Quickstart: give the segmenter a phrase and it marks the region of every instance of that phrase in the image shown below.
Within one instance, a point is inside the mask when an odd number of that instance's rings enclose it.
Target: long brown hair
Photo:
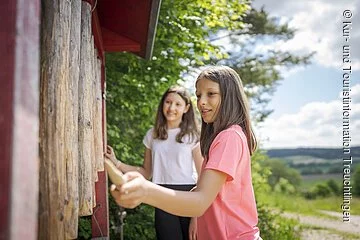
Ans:
[[[257,144],[256,138],[252,129],[250,119],[250,113],[248,103],[240,77],[233,69],[225,66],[214,66],[208,68],[201,72],[197,79],[196,84],[201,79],[207,79],[215,82],[219,84],[221,98],[220,109],[214,122],[209,124],[205,123],[202,118],[202,123],[200,140],[201,152],[204,157],[208,158],[209,150],[211,144],[215,138],[221,131],[226,129],[235,124],[240,126],[246,135],[250,154],[252,155],[256,148]]]
[[[167,121],[164,115],[163,110],[163,106],[166,98],[168,94],[173,93],[177,94],[184,100],[186,105],[189,105],[189,108],[187,112],[183,114],[181,123],[180,124],[180,132],[177,134],[176,139],[177,142],[182,143],[182,138],[188,134],[191,142],[199,142],[199,131],[195,119],[195,115],[193,105],[190,98],[190,95],[187,90],[183,87],[175,85],[167,89],[163,95],[159,104],[157,112],[153,134],[154,139],[159,139],[164,140],[168,138],[167,127]]]

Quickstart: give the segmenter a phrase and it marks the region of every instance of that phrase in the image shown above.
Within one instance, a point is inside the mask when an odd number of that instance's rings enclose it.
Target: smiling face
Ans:
[[[190,104],[186,104],[185,100],[178,94],[176,93],[171,92],[165,97],[163,105],[163,113],[166,119],[168,128],[175,128],[179,127],[182,120],[182,118],[183,114],[187,112],[189,109]]]
[[[217,83],[213,81],[206,78],[202,78],[197,81],[196,86],[197,106],[201,114],[202,118],[205,123],[213,123],[216,119],[220,108],[221,100],[220,85]]]

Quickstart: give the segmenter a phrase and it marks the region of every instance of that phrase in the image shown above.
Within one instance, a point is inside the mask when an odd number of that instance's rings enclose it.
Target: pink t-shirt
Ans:
[[[254,240],[259,238],[259,230],[257,227],[258,218],[254,193],[252,184],[250,156],[246,137],[240,126],[234,125],[229,128],[219,133],[214,140],[209,149],[209,160],[204,162],[202,171],[206,171],[206,169],[213,169],[224,173],[228,175],[227,179],[214,201],[201,217],[198,217],[198,240],[231,240],[235,239],[248,240]]]

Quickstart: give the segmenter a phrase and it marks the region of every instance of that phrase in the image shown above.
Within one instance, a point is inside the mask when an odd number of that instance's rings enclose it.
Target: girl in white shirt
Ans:
[[[199,132],[196,124],[194,110],[190,99],[190,95],[185,88],[178,86],[172,86],[163,95],[159,104],[156,117],[155,126],[148,131],[143,140],[145,147],[144,161],[141,167],[128,165],[116,159],[113,149],[109,145],[105,155],[108,159],[112,160],[119,169],[124,172],[133,171],[138,171],[147,179],[152,178],[153,182],[159,185],[176,190],[189,191],[195,186],[201,167],[203,159],[201,154],[199,140]],[[173,215],[156,208],[155,211],[155,227],[158,240],[187,240],[191,236],[195,236],[196,232],[196,221],[193,219]]]

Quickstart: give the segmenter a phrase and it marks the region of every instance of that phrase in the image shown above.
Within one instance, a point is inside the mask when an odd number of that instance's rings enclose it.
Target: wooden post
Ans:
[[[101,60],[97,58],[97,56],[96,55],[94,60],[95,62],[95,101],[94,106],[95,110],[94,121],[94,127],[95,155],[96,171],[104,171],[104,159],[102,129],[102,102],[101,79]]]
[[[0,240],[7,240],[28,239],[33,240],[37,239],[38,184],[38,134],[39,120],[38,116],[39,74],[39,40],[40,0],[2,0],[0,6],[0,37],[1,41],[0,48],[0,92],[0,162]]]
[[[78,96],[78,89],[80,62],[80,56],[81,16],[81,0],[71,0],[71,7],[70,46],[69,56],[69,80],[67,84],[66,98],[65,117],[66,122],[64,147],[66,164],[66,181],[67,185],[65,198],[65,227],[66,239],[76,239],[78,234],[78,220],[79,206],[78,159],[79,150],[78,145],[78,113],[79,109]]]
[[[40,194],[39,217],[39,239],[65,239],[65,203],[67,192],[65,151],[65,135],[66,123],[65,119],[68,83],[69,79],[69,55],[71,8],[71,2],[59,0],[42,0],[42,7],[41,30],[41,76],[40,80],[41,84],[40,107]]]
[[[95,145],[95,128],[96,122],[95,124],[96,107],[95,103],[96,81],[96,72],[95,57],[94,38],[91,32],[91,24],[90,26],[90,31],[91,35],[90,40],[90,56],[89,63],[91,66],[91,71],[89,75],[90,79],[91,88],[90,97],[90,105],[92,109],[91,110],[92,116],[91,114],[92,130],[91,146],[92,156],[92,170],[93,184],[94,190],[93,188],[94,200],[95,198],[95,182],[98,181],[98,178],[96,166]],[[93,203],[93,208],[96,205],[95,200]],[[91,12],[90,14],[90,23],[91,21]]]
[[[95,182],[98,181],[98,176],[96,168],[95,143],[95,129],[94,131],[95,125],[95,89],[96,85],[95,80],[96,82],[95,75],[95,64],[94,57],[95,53],[94,44],[94,38],[91,31],[91,24],[90,27],[90,31],[91,35],[90,42],[90,56],[89,63],[91,66],[91,73],[89,74],[90,78],[91,89],[90,96],[91,116],[92,128],[91,149],[91,159],[92,165],[91,163],[92,171],[92,192],[93,196],[92,207],[93,209],[96,205],[96,197]],[[90,24],[91,22],[91,17],[92,15],[90,11],[90,13]]]
[[[92,156],[93,125],[92,118],[92,101],[91,103],[92,80],[89,76],[92,70],[90,64],[92,60],[92,56],[90,54],[91,48],[94,47],[90,45],[91,33],[91,8],[90,4],[86,2],[82,2],[81,13],[81,42],[80,63],[81,61],[80,70],[79,93],[79,215],[82,216],[91,215],[93,206],[93,187]]]

